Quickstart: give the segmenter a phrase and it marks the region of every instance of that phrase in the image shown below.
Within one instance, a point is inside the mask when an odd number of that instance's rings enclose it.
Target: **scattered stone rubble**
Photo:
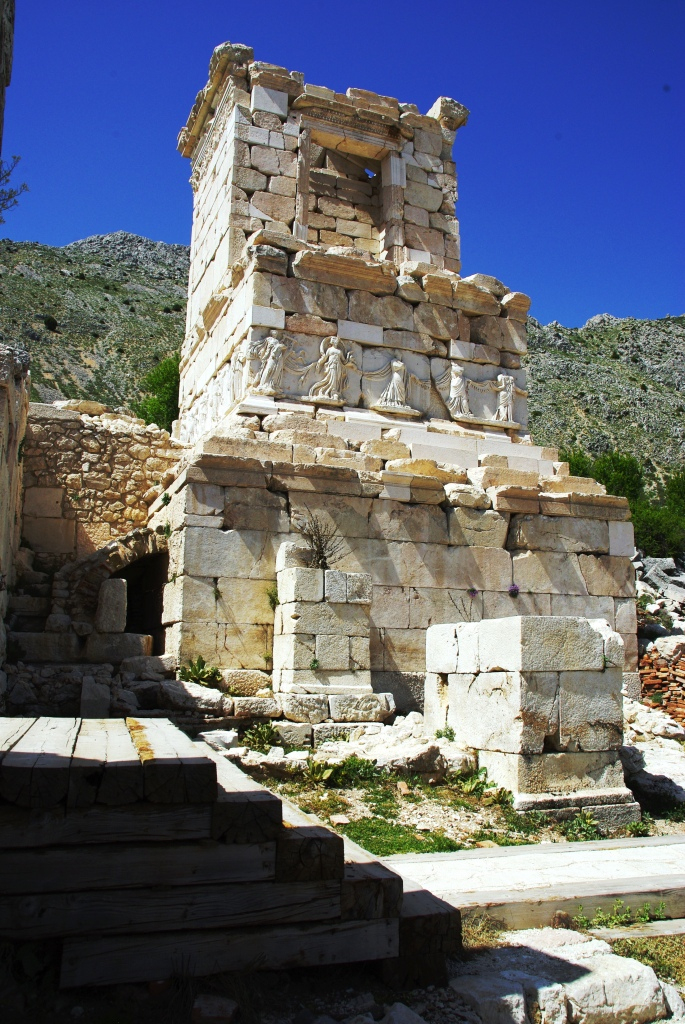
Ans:
[[[608,942],[567,929],[542,928],[505,933],[500,938],[504,945],[467,962],[450,982],[451,987],[485,1024],[528,1024],[531,1020],[543,1024],[645,1024],[664,1019],[685,1020],[685,1005],[675,987],[659,980],[651,968],[635,960],[614,954]]]

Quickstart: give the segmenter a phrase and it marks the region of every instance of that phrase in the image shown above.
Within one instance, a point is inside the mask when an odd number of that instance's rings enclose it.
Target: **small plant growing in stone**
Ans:
[[[443,729],[436,730],[435,735],[435,739],[444,739],[450,741],[454,741],[455,737],[455,731],[451,726],[447,726]]]
[[[311,671],[316,671],[319,669],[320,665],[319,660],[315,657],[311,659],[310,665],[309,667]]]
[[[168,492],[164,492],[161,497],[161,502],[163,506],[168,506],[171,501],[171,497]]]
[[[513,583],[509,585],[508,590],[509,595],[513,598],[519,597],[520,590],[517,584]]]
[[[276,583],[270,583],[266,588],[266,594],[271,610],[274,611],[280,602],[278,595],[278,588]]]
[[[458,775],[455,780],[455,785],[458,790],[465,795],[479,798],[482,797],[486,790],[495,788],[494,783],[488,781],[487,776],[487,770],[484,768],[480,768]]]
[[[563,823],[560,829],[569,842],[582,842],[599,840],[603,838],[597,822],[589,811],[581,810],[574,818],[567,822]]]
[[[219,689],[222,680],[222,676],[219,668],[207,665],[203,657],[199,654],[195,661],[191,660],[187,666],[182,666],[179,671],[179,676],[182,681],[191,682],[201,685]]]
[[[172,531],[171,524],[168,522],[165,524],[162,532],[164,537],[168,539],[171,537]]]
[[[311,554],[311,568],[329,569],[342,558],[345,545],[343,538],[339,536],[334,524],[325,520],[318,512],[313,512],[305,505],[306,513],[300,516],[295,526],[305,539],[308,548]]]
[[[254,725],[244,733],[242,738],[245,745],[249,748],[263,753],[267,753],[271,747],[275,745],[277,740],[277,734],[271,722],[263,722]]]
[[[627,833],[632,837],[647,837],[652,834],[653,820],[647,811],[643,813],[640,821],[630,822],[626,827]]]
[[[305,781],[314,786],[322,786],[330,781],[334,773],[334,768],[325,762],[320,761],[316,761],[309,757],[303,773]]]

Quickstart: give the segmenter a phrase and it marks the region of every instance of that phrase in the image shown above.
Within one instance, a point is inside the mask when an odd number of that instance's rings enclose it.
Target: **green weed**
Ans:
[[[277,734],[271,722],[256,723],[242,735],[243,744],[251,749],[265,753],[267,753],[272,746],[276,745],[277,739]]]
[[[179,676],[181,680],[191,682],[218,689],[222,681],[221,671],[217,667],[209,666],[200,654],[195,661],[191,660],[187,666],[182,666],[179,671]]]
[[[454,741],[455,737],[455,731],[451,726],[447,726],[443,729],[436,730],[435,734],[435,738],[439,739],[443,738],[449,741]]]
[[[376,856],[389,856],[394,854],[452,852],[465,848],[463,845],[449,838],[440,830],[425,834],[419,833],[410,826],[402,825],[380,818],[364,818],[339,827],[341,831],[352,840]]]
[[[622,939],[617,940],[612,943],[612,949],[615,954],[634,959],[652,968],[659,977],[680,986],[685,985],[685,936],[656,936],[648,938]]]
[[[560,825],[560,830],[569,842],[582,842],[600,840],[603,836],[598,823],[592,816],[590,812],[582,810],[572,819]]]
[[[279,603],[278,590],[277,583],[270,583],[266,588],[266,594],[271,610],[274,612]]]
[[[657,904],[656,909],[652,910],[651,904],[646,902],[634,911],[620,899],[616,899],[610,911],[605,911],[600,908],[596,908],[594,916],[591,918],[584,914],[582,904],[578,908],[578,913],[573,918],[573,925],[580,930],[586,930],[592,928],[609,928],[626,926],[637,923],[647,923],[651,921],[660,921],[665,919],[665,905],[663,901]]]
[[[640,821],[630,822],[626,827],[626,832],[633,837],[647,837],[652,834],[653,826],[653,820],[648,812],[643,812]]]

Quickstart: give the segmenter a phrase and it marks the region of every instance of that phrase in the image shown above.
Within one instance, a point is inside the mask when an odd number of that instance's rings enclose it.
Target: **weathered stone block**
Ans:
[[[326,634],[352,636],[369,636],[369,613],[366,607],[358,604],[334,605],[327,602],[316,604],[294,602],[279,606],[282,633],[287,634]]]
[[[513,515],[507,546],[510,550],[517,549],[591,553],[606,554],[609,550],[609,525],[602,520],[540,515]],[[627,524],[614,524],[622,526]]]
[[[291,634],[285,635],[277,633],[274,637],[273,656],[273,666],[274,670],[285,668],[296,669],[309,669],[312,661],[316,656],[314,634]]]
[[[599,670],[604,668],[605,649],[602,635],[589,621],[581,618],[548,616],[544,617],[525,616],[493,620],[481,620],[474,635],[478,637],[480,672],[513,671],[533,672]]]
[[[448,697],[448,688],[447,677],[437,673],[427,672],[425,677],[424,696],[424,726],[426,735],[430,737],[435,735],[436,731],[444,729],[447,723]]]
[[[621,748],[623,733],[623,717],[621,687],[623,674],[621,668],[609,668],[600,672],[560,672],[559,725],[559,749],[586,751],[603,751]]]
[[[328,697],[324,694],[310,694],[282,693],[278,699],[284,715],[289,721],[301,723],[317,724],[326,720],[329,716]]]
[[[312,746],[312,726],[305,722],[277,721],[274,727],[276,733],[280,741],[284,746],[288,746],[296,748],[304,748]]]
[[[241,530],[219,530],[199,528],[188,528],[184,532],[181,570],[189,576],[224,577],[271,580],[275,578],[275,554],[280,542],[280,535],[270,535],[261,531]]]
[[[526,551],[513,555],[513,580],[521,591],[556,594],[587,595],[588,591],[584,575],[580,569],[578,558],[594,558],[594,556],[579,556],[573,553],[563,553],[536,551]]]
[[[370,605],[372,601],[373,591],[371,575],[366,573],[348,573],[346,576],[346,582],[347,602],[353,604]]]
[[[221,689],[232,696],[250,697],[256,695],[258,691],[271,688],[271,676],[265,672],[259,670],[241,669],[223,669]]]
[[[390,695],[382,694],[371,694],[360,696],[337,695],[333,694],[329,697],[330,717],[336,722],[351,722],[382,721],[389,717],[394,711],[394,701]]]
[[[324,595],[324,573],[322,569],[300,568],[289,568],[278,573],[278,591],[279,599],[282,604],[299,601],[310,602],[316,602],[323,601]]]
[[[503,548],[507,539],[509,516],[492,510],[484,510],[466,507],[457,507],[449,510],[448,515],[449,535],[450,543],[457,545],[464,545],[488,548]]]
[[[484,751],[479,754],[479,766],[486,768],[489,778],[514,793],[544,793],[565,794],[585,790],[624,789],[622,764],[616,751],[570,753],[566,752],[528,755],[488,751]]]
[[[591,555],[579,555],[579,565],[589,593],[593,595],[620,597],[624,598],[633,597],[635,593],[635,570],[629,558],[625,556],[613,556],[609,555],[596,557]]]
[[[201,711],[208,712],[218,715],[228,715],[233,711],[233,699],[224,695],[220,690],[181,680],[165,680],[160,683],[159,690],[163,707],[183,711]]]
[[[383,541],[411,541],[425,543],[447,544],[449,539],[445,513],[439,506],[423,505],[419,507],[383,498],[374,500],[369,521],[369,536]]]
[[[117,665],[125,658],[140,656],[150,656],[153,652],[153,640],[152,636],[129,633],[121,633],[107,634],[93,633],[88,636],[86,643],[86,660],[98,663],[104,663],[111,662]]]
[[[234,700],[234,713],[236,718],[264,717],[271,718],[278,718],[281,714],[280,704],[274,697],[236,697]]]
[[[353,694],[360,695],[372,692],[371,671],[342,671],[330,670],[326,672],[310,670],[280,669],[278,673],[274,670],[274,687],[281,693],[322,694]]]
[[[330,284],[279,277],[272,280],[273,305],[282,308],[289,312],[314,315],[331,320],[346,320],[348,316],[348,300],[343,288]]]
[[[315,636],[315,657],[318,664],[316,668],[323,671],[334,670],[350,670],[349,643],[349,636],[327,635],[323,634]]]
[[[328,602],[343,604],[347,602],[347,574],[338,570],[325,570],[325,597]]]
[[[538,672],[482,672],[476,675],[466,674],[451,674],[448,678],[448,724],[455,730],[455,742],[461,747],[521,753],[542,753],[546,738],[559,734],[559,676],[557,672]]]
[[[615,627],[618,632],[623,634],[628,633],[636,633],[637,629],[637,617],[635,600],[631,598],[627,599],[614,599]],[[612,599],[599,599],[597,600],[610,600]]]
[[[23,508],[24,516],[40,518],[62,518],[62,500],[64,496],[64,487],[45,487],[35,486],[26,488],[24,495],[24,503]]]
[[[634,528],[632,522],[609,521],[608,525],[609,535],[609,554],[612,556],[625,556],[632,558],[635,552]]]
[[[126,627],[127,605],[127,583],[126,579],[112,578],[102,581],[98,597],[98,602],[95,619],[95,629],[102,633],[123,633]]]

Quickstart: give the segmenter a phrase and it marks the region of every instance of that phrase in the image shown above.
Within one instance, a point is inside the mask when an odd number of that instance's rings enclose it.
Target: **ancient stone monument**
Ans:
[[[467,687],[462,668],[426,669],[426,630],[493,628],[513,653],[526,644],[508,637],[506,622],[601,620],[621,637],[626,673],[636,673],[633,538],[628,505],[592,480],[572,477],[555,450],[534,445],[527,427],[526,318],[530,299],[488,275],[461,276],[454,141],[469,111],[443,96],[423,115],[415,105],[355,88],[343,95],[305,82],[302,74],[254,60],[251,48],[227,43],[214,50],[206,83],[178,140],[191,164],[194,210],[187,326],[181,361],[180,417],[172,437],[98,408],[37,408],[29,424],[23,532],[35,550],[23,555],[41,593],[40,606],[16,595],[13,639],[21,658],[9,681],[12,708],[41,713],[64,689],[62,668],[47,684],[45,662],[70,666],[71,691],[60,706],[71,713],[75,689],[111,686],[111,714],[166,707],[183,721],[194,696],[163,680],[199,656],[220,670],[225,691],[215,702],[220,719],[285,718],[311,730],[324,722],[365,723],[423,707],[426,677],[428,722],[455,719],[457,702],[479,708],[495,669],[476,669]],[[513,689],[497,713],[512,726],[509,746],[469,742],[520,797],[533,791],[516,766],[528,757],[572,757],[569,746],[550,749],[552,726],[534,752],[514,733],[530,692],[525,668],[502,666]],[[620,668],[601,673],[594,663],[577,669],[590,674],[617,714]],[[312,561],[312,523],[334,540],[335,558]],[[445,674],[451,706],[436,705],[436,672]],[[560,677],[571,670],[552,661],[538,671]],[[64,453],[52,464],[47,453],[54,433]],[[612,764],[618,733],[603,748]]]

